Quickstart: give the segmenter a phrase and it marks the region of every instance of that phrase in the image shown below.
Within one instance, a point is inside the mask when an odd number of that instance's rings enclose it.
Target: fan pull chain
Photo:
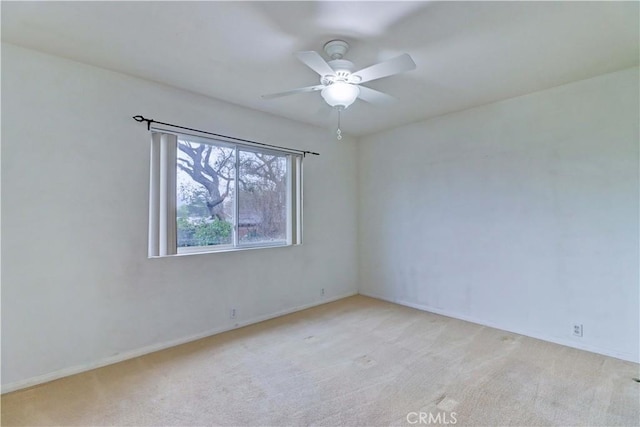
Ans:
[[[342,138],[340,126],[341,116],[341,111],[342,110],[338,109],[338,119],[337,136],[337,140],[341,140]]]

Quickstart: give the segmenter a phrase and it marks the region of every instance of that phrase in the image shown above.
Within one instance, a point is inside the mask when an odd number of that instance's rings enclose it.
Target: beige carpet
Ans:
[[[241,425],[325,425],[334,426],[443,425],[542,425],[640,425],[640,385],[631,379],[638,376],[638,365],[360,296],[356,296],[315,308],[14,393],[2,396],[2,425]]]

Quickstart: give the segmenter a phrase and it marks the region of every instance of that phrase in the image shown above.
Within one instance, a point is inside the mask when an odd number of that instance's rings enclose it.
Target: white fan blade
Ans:
[[[263,99],[269,99],[286,96],[300,93],[311,92],[322,90],[326,86],[322,85],[317,85],[315,86],[311,86],[300,88],[290,90],[278,93],[263,95],[262,96]]]
[[[335,75],[335,72],[329,65],[317,52],[313,51],[304,51],[295,53],[296,57],[302,62],[313,70],[317,73],[322,77],[330,75]]]
[[[352,76],[357,76],[353,83],[362,83],[373,80],[412,70],[416,68],[416,64],[412,59],[410,55],[406,53],[391,59],[371,66],[356,72],[352,73]],[[359,77],[360,81],[357,81],[357,77]]]
[[[359,98],[369,103],[381,105],[387,105],[395,102],[397,99],[389,95],[367,87],[359,85],[360,91],[358,97]]]

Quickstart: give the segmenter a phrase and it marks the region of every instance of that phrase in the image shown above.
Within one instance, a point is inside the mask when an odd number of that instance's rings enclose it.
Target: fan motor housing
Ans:
[[[336,73],[343,71],[349,72],[350,73],[354,71],[355,65],[350,61],[342,59],[335,59],[327,62]]]
[[[355,65],[350,61],[342,59],[335,59],[328,62],[329,66],[334,70],[336,76],[325,76],[321,78],[321,83],[327,85],[325,84],[330,84],[336,81],[346,81],[351,74],[355,68]]]

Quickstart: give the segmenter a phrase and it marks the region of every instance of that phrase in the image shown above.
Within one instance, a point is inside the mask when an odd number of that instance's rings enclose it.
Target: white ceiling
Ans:
[[[366,84],[400,99],[392,106],[376,107],[358,100],[342,116],[343,132],[362,136],[415,121],[634,66],[639,64],[639,2],[212,2],[2,2],[2,41],[8,42],[163,83],[269,113],[328,128],[335,126],[336,115],[322,102],[319,91],[264,101],[260,95],[318,83],[318,76],[291,55],[298,50],[321,50],[324,42],[341,37],[352,45],[346,56],[359,69],[407,51],[417,63],[417,70]]]

